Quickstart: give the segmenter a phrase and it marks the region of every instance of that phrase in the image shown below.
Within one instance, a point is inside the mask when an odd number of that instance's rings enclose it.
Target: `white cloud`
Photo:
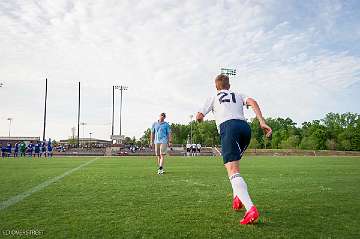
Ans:
[[[139,136],[162,111],[168,112],[169,120],[173,122],[186,122],[190,114],[197,110],[207,95],[213,92],[213,79],[222,66],[236,67],[239,74],[232,82],[233,88],[255,97],[260,103],[267,116],[291,117],[299,122],[320,117],[328,111],[341,111],[342,100],[347,101],[346,95],[336,100],[333,95],[341,95],[360,80],[360,63],[359,52],[350,47],[341,49],[333,48],[331,44],[354,42],[359,39],[358,24],[349,24],[354,28],[344,29],[336,23],[346,16],[358,23],[359,19],[340,1],[307,2],[302,4],[294,2],[270,1],[185,1],[181,2],[165,1],[34,1],[17,1],[0,2],[0,76],[6,87],[0,89],[0,101],[9,103],[2,105],[0,113],[0,135],[5,135],[7,131],[6,117],[14,116],[14,135],[41,135],[42,123],[44,77],[49,78],[48,135],[54,138],[64,138],[71,134],[70,128],[76,124],[77,110],[77,82],[82,81],[82,120],[88,123],[86,132],[93,131],[95,137],[107,138],[110,133],[111,111],[111,85],[124,84],[130,87],[124,95],[124,133]],[[360,111],[355,102],[350,109],[354,111]],[[117,91],[117,111],[119,96]]]

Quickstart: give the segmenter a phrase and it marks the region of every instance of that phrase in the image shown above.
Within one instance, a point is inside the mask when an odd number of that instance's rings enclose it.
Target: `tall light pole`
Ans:
[[[45,84],[45,98],[44,113],[43,131],[43,141],[45,141],[46,131],[46,123],[47,107],[47,91],[48,81],[46,77]]]
[[[120,138],[122,134],[122,105],[123,91],[127,90],[129,88],[126,86],[121,85],[119,86],[114,86],[114,89],[119,89],[121,91],[120,104],[120,122],[119,127],[120,125],[119,134]]]
[[[75,135],[76,127],[75,126],[71,128],[72,135],[72,139],[75,139]]]
[[[14,118],[7,118],[7,119],[9,122],[9,139],[11,135],[11,123],[13,119]]]
[[[85,125],[88,125],[84,122],[81,122],[80,125],[83,126],[83,133],[82,131],[83,140],[84,142],[84,133]],[[82,142],[83,144],[85,143],[83,142]]]
[[[2,81],[1,83],[0,81],[0,87],[4,86],[3,85]]]
[[[193,115],[190,115],[190,125],[191,129],[190,136],[190,144],[192,144],[192,137],[193,139],[192,130],[192,123]]]
[[[92,132],[89,132],[90,137],[89,142],[89,146],[91,150],[91,140]]]
[[[80,144],[79,137],[80,139],[80,104],[81,100],[80,102],[81,97],[80,92],[81,94],[80,82],[78,82],[78,122],[76,123],[78,123],[77,127],[78,125],[77,130],[77,148],[79,148]]]
[[[115,95],[114,97],[115,90],[115,86],[112,86],[112,125],[111,136],[115,135],[114,134],[114,113],[115,107],[114,109],[115,101]]]

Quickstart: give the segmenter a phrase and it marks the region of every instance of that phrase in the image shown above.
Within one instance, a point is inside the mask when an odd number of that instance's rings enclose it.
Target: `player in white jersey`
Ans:
[[[190,156],[191,146],[190,142],[189,144],[188,142],[186,145],[186,155],[189,156]]]
[[[250,224],[256,221],[259,217],[259,213],[257,209],[254,205],[248,193],[247,186],[244,180],[240,175],[239,162],[242,156],[250,142],[251,136],[251,129],[245,119],[243,111],[243,107],[247,105],[252,107],[260,124],[260,125],[267,137],[270,137],[272,133],[272,129],[267,125],[259,107],[255,100],[244,95],[230,91],[230,85],[228,76],[224,75],[220,75],[215,78],[215,83],[217,91],[215,95],[209,98],[202,109],[201,108],[197,114],[196,118],[200,123],[208,112],[213,111],[221,140],[223,161],[226,169],[233,189],[233,209],[237,211],[241,209],[244,204],[246,210],[245,217],[239,222],[242,224]]]
[[[198,155],[200,155],[201,149],[201,144],[197,144],[196,147],[197,147]]]

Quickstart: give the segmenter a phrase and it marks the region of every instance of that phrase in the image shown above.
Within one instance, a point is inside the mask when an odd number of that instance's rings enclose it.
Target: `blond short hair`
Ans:
[[[215,79],[215,83],[217,90],[228,90],[230,87],[229,78],[228,76],[224,74],[222,74],[218,75]]]

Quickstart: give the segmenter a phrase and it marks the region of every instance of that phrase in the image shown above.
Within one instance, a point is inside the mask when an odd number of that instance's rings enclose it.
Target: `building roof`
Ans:
[[[110,140],[106,140],[94,138],[79,138],[79,141],[82,142],[89,142],[91,141],[93,143],[109,143],[109,144],[113,142]],[[66,143],[70,140],[73,140],[71,139],[64,139],[66,140],[61,140],[58,142],[62,143]],[[77,138],[74,139],[77,140]]]
[[[40,137],[23,137],[19,136],[15,137],[1,136],[0,135],[0,140],[3,141],[40,141]]]

